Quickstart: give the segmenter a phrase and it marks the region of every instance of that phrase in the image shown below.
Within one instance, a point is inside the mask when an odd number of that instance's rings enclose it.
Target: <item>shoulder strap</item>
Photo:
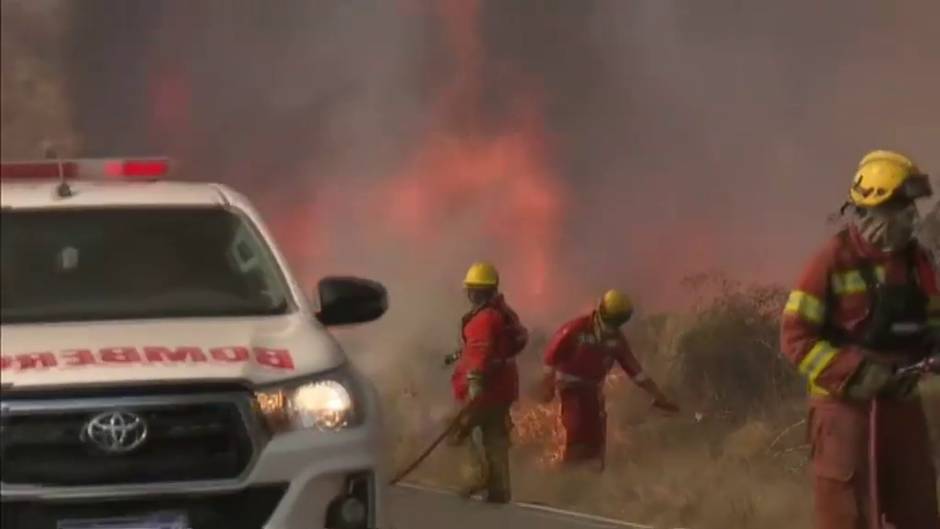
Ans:
[[[922,253],[918,251],[919,249],[916,239],[910,242],[905,252],[905,256],[907,267],[907,281],[919,287],[923,284],[919,272],[918,261]]]

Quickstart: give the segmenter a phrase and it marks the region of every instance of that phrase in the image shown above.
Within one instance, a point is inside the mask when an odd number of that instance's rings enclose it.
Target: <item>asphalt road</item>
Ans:
[[[390,507],[394,529],[604,529],[668,529],[578,514],[536,505],[525,504],[493,505],[475,501],[466,501],[451,493],[402,484],[390,490]]]

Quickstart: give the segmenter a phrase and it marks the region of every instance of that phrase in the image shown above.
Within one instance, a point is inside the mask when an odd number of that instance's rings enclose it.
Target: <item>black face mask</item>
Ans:
[[[479,308],[485,305],[495,296],[496,290],[492,288],[467,288],[467,296],[473,308]]]
[[[609,333],[616,332],[632,317],[632,312],[620,318],[614,318],[606,316],[601,312],[598,312],[597,320],[602,331]]]

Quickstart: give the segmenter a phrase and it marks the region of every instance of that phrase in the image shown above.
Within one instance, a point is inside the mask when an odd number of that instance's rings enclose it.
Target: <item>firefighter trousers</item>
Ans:
[[[563,459],[564,463],[577,464],[594,461],[601,461],[605,460],[606,442],[606,421],[605,400],[600,385],[591,384],[565,385],[560,389],[561,411],[561,419],[565,432],[565,441]]]
[[[940,529],[937,502],[937,480],[924,410],[919,399],[903,401],[880,401],[879,406],[879,424],[876,432],[870,432],[869,423],[870,404],[825,397],[813,399],[807,423],[812,456],[812,468],[814,484],[814,529],[869,529],[871,501],[869,490],[869,435],[876,435],[878,446],[878,483],[881,508],[887,520],[899,529]]]
[[[508,502],[511,497],[511,486],[509,456],[510,438],[512,426],[508,406],[487,406],[470,414],[464,427],[455,434],[454,444],[462,444],[469,439],[468,454],[469,470],[463,473],[466,483],[461,492],[467,496],[486,490],[487,500],[497,502]]]

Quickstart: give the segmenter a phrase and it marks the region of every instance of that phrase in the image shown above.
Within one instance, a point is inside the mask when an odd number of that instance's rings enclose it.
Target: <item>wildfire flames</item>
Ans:
[[[482,98],[480,77],[485,58],[479,35],[479,5],[475,2],[451,1],[437,4],[456,62],[456,69],[451,82],[436,105],[434,124],[410,161],[375,190],[374,200],[391,205],[385,209],[386,220],[396,233],[422,245],[429,254],[441,246],[440,237],[449,236],[439,228],[451,219],[462,218],[477,222],[477,232],[472,234],[490,256],[497,255],[507,276],[518,278],[523,284],[513,284],[513,292],[523,309],[551,303],[547,282],[552,269],[562,211],[561,188],[546,159],[546,137],[537,98],[521,93],[507,115],[502,117],[500,130],[482,132],[486,128],[478,120]]]
[[[375,199],[392,204],[386,211],[386,219],[397,234],[421,243],[430,252],[442,242],[437,238],[449,236],[438,228],[449,218],[474,216],[479,220],[478,232],[473,235],[477,240],[491,241],[487,253],[501,256],[500,266],[507,276],[521,279],[523,284],[513,284],[513,294],[525,296],[520,302],[531,307],[535,302],[548,303],[547,281],[551,270],[560,206],[553,183],[540,159],[538,142],[525,128],[492,138],[457,139],[453,138],[433,138],[407,168],[379,188]]]
[[[560,422],[560,404],[555,400],[552,404],[544,405],[539,404],[518,406],[513,409],[512,414],[515,432],[515,443],[520,446],[534,448],[538,453],[537,459],[540,465],[547,467],[557,465],[561,460],[563,454],[564,432]]]
[[[565,433],[560,420],[560,404],[557,398],[551,403],[546,405],[528,402],[522,402],[513,409],[512,414],[515,432],[515,443],[522,447],[534,449],[537,453],[537,462],[544,467],[556,466],[561,462],[565,437]],[[626,377],[621,371],[615,371],[605,381],[605,394],[610,394],[611,390],[624,383]],[[623,432],[615,431],[608,431],[608,440],[609,444],[623,444],[626,440]]]
[[[447,83],[439,89],[430,105],[431,117],[398,168],[364,186],[334,181],[315,183],[307,194],[317,201],[275,213],[272,224],[293,260],[301,262],[305,279],[314,275],[308,269],[350,257],[337,254],[338,247],[310,249],[310,245],[337,239],[325,223],[311,227],[311,220],[355,217],[357,211],[367,211],[370,217],[350,221],[341,236],[370,242],[378,240],[395,245],[395,251],[433,266],[462,267],[479,258],[494,261],[505,278],[512,305],[534,318],[555,302],[548,278],[557,276],[558,237],[564,213],[563,187],[549,160],[550,148],[536,86],[517,84],[498,88],[510,102],[504,112],[486,116],[481,78],[486,64],[485,50],[481,38],[479,5],[473,1],[404,3],[401,8],[412,15],[415,9],[430,9],[444,30],[445,44],[452,63]],[[448,288],[458,282],[450,277]]]

